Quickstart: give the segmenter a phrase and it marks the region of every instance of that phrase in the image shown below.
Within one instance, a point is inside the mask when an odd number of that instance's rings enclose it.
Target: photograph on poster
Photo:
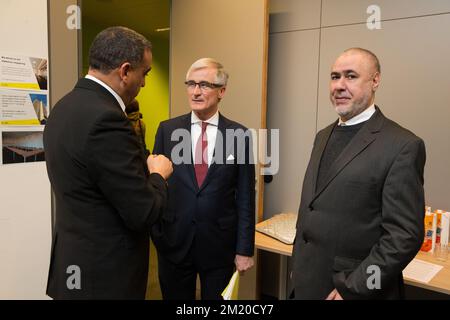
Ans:
[[[0,125],[36,125],[45,124],[49,115],[50,110],[48,104],[48,98],[47,93],[41,93],[41,91],[26,91],[22,90],[0,89]]]
[[[48,118],[49,114],[49,110],[47,102],[47,96],[46,94],[42,94],[30,93],[29,95],[33,105],[38,120],[39,120],[40,124],[45,124]]]
[[[43,131],[2,131],[2,164],[27,163],[32,162],[45,161],[43,142]]]
[[[40,89],[43,90],[47,90],[47,61],[46,59],[30,57],[30,61],[37,81]]]
[[[43,58],[6,54],[2,54],[0,61],[0,87],[12,89],[37,90],[47,90],[48,86],[47,59]]]

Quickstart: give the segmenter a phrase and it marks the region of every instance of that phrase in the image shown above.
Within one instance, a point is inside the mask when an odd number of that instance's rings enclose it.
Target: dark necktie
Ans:
[[[205,179],[208,169],[208,154],[207,145],[208,147],[206,130],[208,123],[206,122],[202,122],[202,128],[200,137],[197,141],[195,153],[195,163],[194,165],[197,182],[199,187],[201,187]]]

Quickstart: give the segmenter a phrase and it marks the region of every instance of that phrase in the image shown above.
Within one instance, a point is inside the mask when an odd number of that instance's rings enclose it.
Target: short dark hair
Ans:
[[[378,57],[371,51],[367,49],[356,47],[352,48],[350,48],[344,51],[344,53],[352,51],[355,51],[368,55],[371,59],[374,65],[375,69],[378,73],[381,73],[381,66]]]
[[[117,68],[125,62],[129,62],[133,68],[138,67],[142,63],[145,50],[152,50],[151,42],[142,35],[135,31],[125,27],[117,26],[113,27],[110,27],[100,32],[95,38],[89,50],[89,67],[107,74],[112,70]]]

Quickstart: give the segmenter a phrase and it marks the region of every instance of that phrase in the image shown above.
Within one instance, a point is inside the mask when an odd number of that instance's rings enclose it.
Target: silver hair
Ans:
[[[212,68],[216,69],[215,83],[225,86],[227,85],[227,82],[229,77],[228,73],[224,70],[224,68],[222,64],[216,60],[212,58],[201,58],[194,62],[191,66],[187,72],[186,76],[186,80],[188,80],[188,78],[191,72],[201,69],[208,68]]]

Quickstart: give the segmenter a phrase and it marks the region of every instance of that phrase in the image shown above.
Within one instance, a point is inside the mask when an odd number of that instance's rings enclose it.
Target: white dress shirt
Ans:
[[[203,121],[208,123],[208,125],[206,128],[207,141],[208,145],[208,167],[211,165],[215,146],[218,127],[219,117],[219,112],[217,111],[212,117],[205,121]],[[196,163],[196,152],[195,152],[198,140],[201,134],[202,125],[201,127],[202,120],[200,120],[194,112],[191,112],[191,134],[192,148],[192,152],[194,163]]]
[[[339,117],[339,121],[338,125],[341,126],[348,126],[355,125],[361,123],[370,119],[372,115],[376,112],[375,105],[373,104],[361,113],[345,122],[343,122]]]
[[[125,113],[125,105],[123,101],[119,95],[110,87],[107,84],[91,75],[86,75],[85,78],[89,79],[97,83],[109,91],[115,98],[118,102],[124,113]]]

